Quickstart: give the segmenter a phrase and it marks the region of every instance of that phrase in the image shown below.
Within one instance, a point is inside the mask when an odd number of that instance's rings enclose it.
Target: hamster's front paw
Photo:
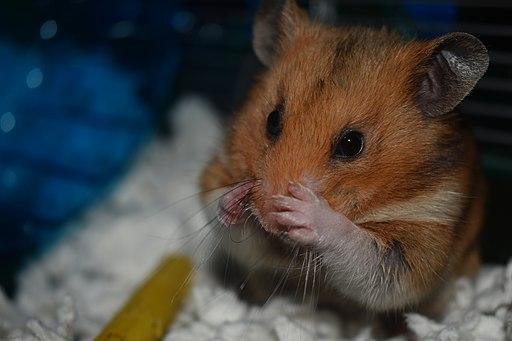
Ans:
[[[291,239],[301,243],[310,245],[318,244],[331,236],[333,232],[340,232],[355,225],[342,214],[332,209],[326,200],[309,188],[301,184],[295,183],[290,183],[288,189],[290,196],[279,195],[272,198],[274,212],[268,214],[273,223],[283,227],[287,236]]]

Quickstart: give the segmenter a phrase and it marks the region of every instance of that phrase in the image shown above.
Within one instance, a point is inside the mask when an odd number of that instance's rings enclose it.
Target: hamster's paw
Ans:
[[[333,210],[326,200],[309,188],[301,184],[295,183],[290,183],[288,189],[290,196],[279,195],[272,198],[273,202],[273,211],[269,215],[271,219],[274,223],[284,227],[284,233],[291,239],[304,244],[316,244],[329,237],[330,233],[348,224],[354,225],[344,215]]]

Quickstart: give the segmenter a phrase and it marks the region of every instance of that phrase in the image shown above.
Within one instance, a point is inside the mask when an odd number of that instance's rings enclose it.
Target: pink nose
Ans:
[[[240,220],[243,215],[247,203],[247,199],[248,195],[255,184],[253,181],[248,181],[236,185],[232,187],[220,198],[218,206],[218,211],[217,216],[222,225],[229,226],[235,224]]]

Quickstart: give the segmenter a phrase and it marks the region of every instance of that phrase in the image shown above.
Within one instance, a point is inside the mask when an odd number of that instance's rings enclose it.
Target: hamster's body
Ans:
[[[292,1],[267,1],[256,19],[254,45],[256,53],[267,67],[236,116],[221,149],[204,170],[201,181],[205,203],[223,194],[219,204],[217,233],[225,235],[221,249],[243,267],[264,275],[253,284],[269,296],[277,283],[264,280],[266,274],[281,271],[283,285],[294,291],[296,287],[336,304],[346,299],[370,311],[417,309],[434,313],[442,311],[442,298],[456,277],[473,275],[479,268],[478,236],[481,228],[484,199],[484,185],[478,169],[474,142],[471,134],[453,110],[472,88],[488,67],[487,51],[477,39],[467,34],[457,33],[429,41],[405,41],[389,31],[360,28],[334,28],[311,22]]]

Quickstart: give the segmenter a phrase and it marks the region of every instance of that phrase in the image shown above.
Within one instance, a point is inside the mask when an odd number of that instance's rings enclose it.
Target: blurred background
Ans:
[[[179,97],[192,92],[208,97],[227,120],[244,95],[260,66],[251,51],[251,24],[259,0],[125,0],[121,1],[77,0],[0,0],[0,284],[8,294],[14,294],[16,273],[29,261],[43,252],[63,233],[66,222],[78,216],[111,191],[139,151],[155,136],[168,137],[174,130],[167,125],[166,111]],[[356,24],[393,27],[407,37],[431,38],[452,31],[465,31],[479,37],[491,51],[491,67],[479,86],[460,107],[460,112],[474,124],[482,155],[482,163],[489,182],[490,199],[483,242],[484,260],[503,264],[512,255],[510,214],[512,195],[512,19],[512,2],[487,0],[458,1],[312,0],[299,2],[315,17],[328,22],[344,25]]]

